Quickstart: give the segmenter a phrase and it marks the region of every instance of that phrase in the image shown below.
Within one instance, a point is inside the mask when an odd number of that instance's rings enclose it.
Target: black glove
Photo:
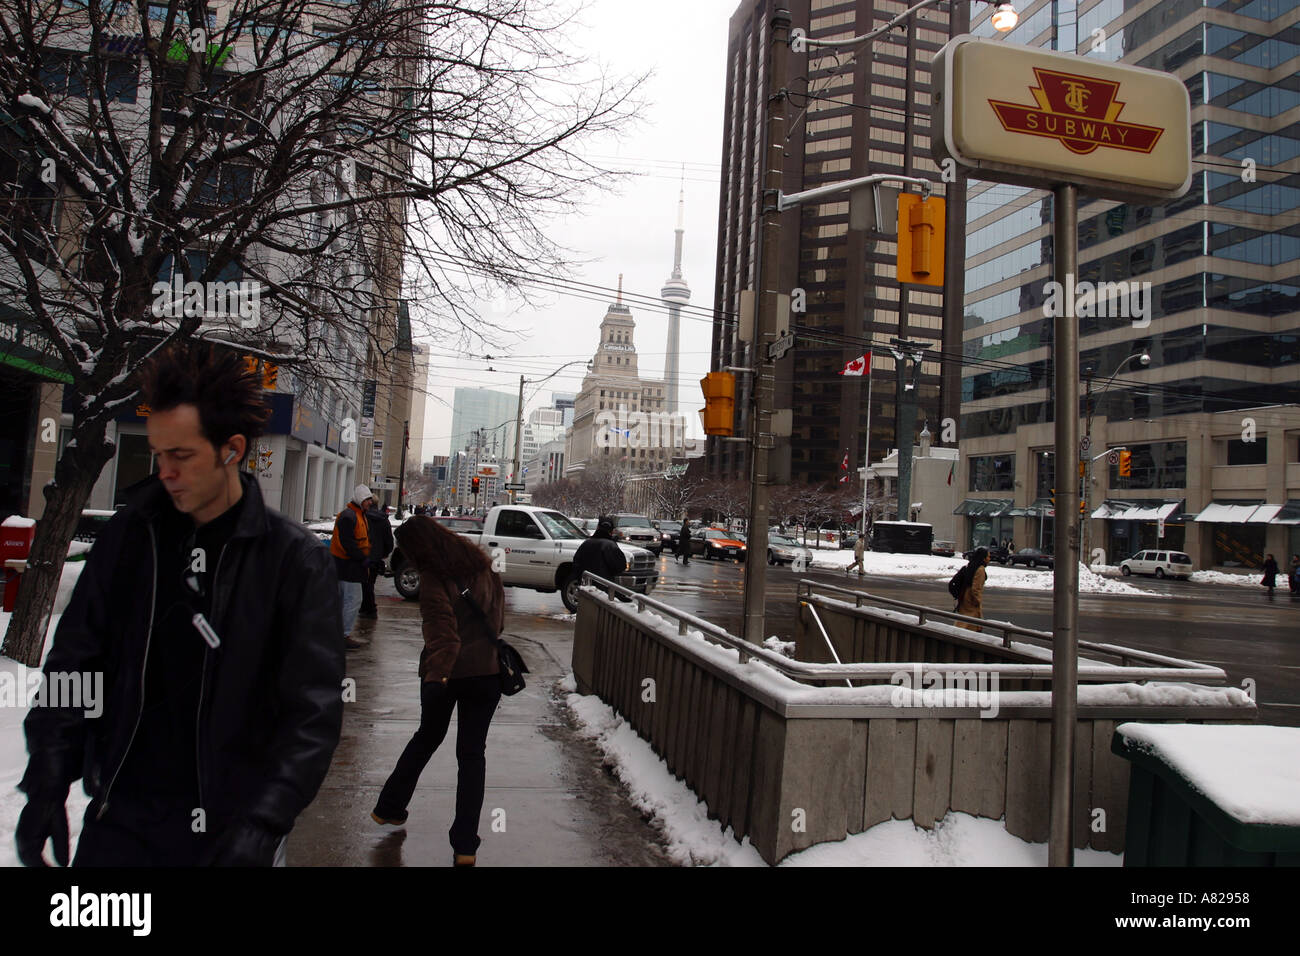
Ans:
[[[70,853],[70,836],[66,809],[67,789],[60,794],[57,790],[39,790],[29,793],[27,804],[20,814],[16,830],[17,851],[21,862],[28,867],[48,867],[43,855],[47,838],[53,842],[53,856],[57,864],[65,867],[69,865]]]
[[[276,849],[282,837],[254,821],[245,820],[234,823],[221,835],[213,852],[210,865],[226,867],[269,867],[273,865]]]

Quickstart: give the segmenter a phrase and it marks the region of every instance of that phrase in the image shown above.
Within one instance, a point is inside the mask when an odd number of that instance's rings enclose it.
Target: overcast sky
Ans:
[[[537,307],[497,304],[498,318],[507,311],[523,338],[489,363],[436,343],[423,343],[431,349],[424,457],[449,453],[454,387],[481,386],[517,393],[520,373],[537,380],[568,361],[591,358],[598,343],[599,325],[622,272],[624,291],[655,298],[671,271],[681,167],[685,163],[685,240],[683,274],[691,289],[691,308],[712,309],[722,126],[727,23],[737,4],[732,0],[665,0],[652,4],[618,0],[591,0],[569,42],[619,76],[654,71],[640,92],[645,105],[638,124],[619,140],[610,139],[592,145],[588,157],[607,167],[635,173],[611,195],[594,195],[587,211],[551,229],[552,237],[582,260],[574,279],[612,290],[598,302],[561,294],[542,297]],[[684,316],[681,325],[680,404],[695,435],[700,433],[697,409],[704,404],[697,382],[709,368],[710,322]],[[641,376],[663,377],[668,319],[661,305],[655,312],[631,303]],[[586,369],[576,364],[538,388],[526,387],[525,413],[550,404],[551,390],[577,392]]]

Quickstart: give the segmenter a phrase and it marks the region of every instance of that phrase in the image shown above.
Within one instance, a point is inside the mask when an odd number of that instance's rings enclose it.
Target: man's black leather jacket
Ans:
[[[211,828],[248,819],[278,834],[288,833],[298,815],[314,799],[327,771],[341,731],[344,646],[337,579],[328,548],[303,527],[265,506],[256,480],[241,473],[244,504],[233,533],[215,562],[210,623],[221,644],[205,649],[196,746],[200,800]],[[19,788],[28,793],[65,791],[78,777],[103,814],[139,724],[148,645],[153,633],[158,574],[157,529],[161,509],[172,507],[156,476],[142,483],[127,505],[101,530],[59,625],[45,665],[46,674],[104,671],[104,708],[99,718],[87,718],[82,708],[33,707],[24,724],[31,758]]]

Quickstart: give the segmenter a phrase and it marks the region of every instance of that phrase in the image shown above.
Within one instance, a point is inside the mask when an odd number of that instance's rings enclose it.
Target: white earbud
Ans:
[[[228,464],[232,462],[237,456],[237,452],[232,449],[228,454],[223,461],[223,464]]]

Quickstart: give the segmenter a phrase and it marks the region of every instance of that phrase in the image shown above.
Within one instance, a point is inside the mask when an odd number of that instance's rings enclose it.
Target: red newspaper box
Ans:
[[[11,516],[0,523],[0,565],[4,570],[3,610],[9,613],[15,609],[21,574],[25,570],[34,538],[36,521],[32,519],[15,516]]]

